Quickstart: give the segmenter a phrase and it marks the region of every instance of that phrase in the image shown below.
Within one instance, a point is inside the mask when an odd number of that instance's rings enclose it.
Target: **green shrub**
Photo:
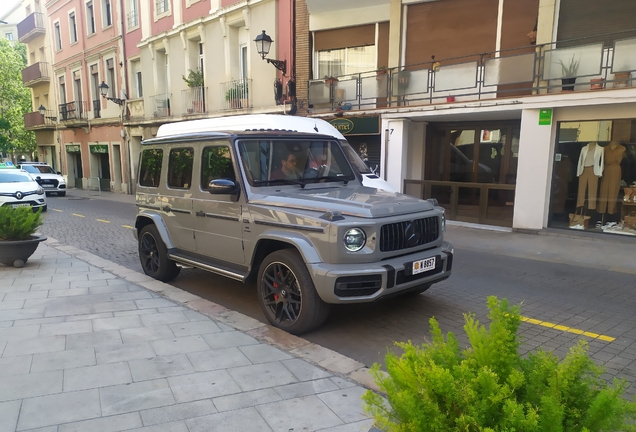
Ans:
[[[382,374],[379,365],[375,364],[372,371],[376,381],[388,400],[389,407],[380,395],[370,391],[364,395],[365,409],[375,418],[377,428],[390,432],[456,431],[528,432],[577,431],[622,431],[635,430],[636,403],[623,399],[626,381],[616,380],[610,386],[601,377],[603,370],[587,356],[587,344],[583,341],[572,347],[564,359],[560,360],[552,353],[540,349],[523,359],[518,353],[519,342],[516,335],[520,322],[520,306],[509,307],[507,300],[488,297],[490,325],[488,330],[477,322],[473,314],[466,314],[464,327],[471,346],[462,351],[455,336],[450,331],[445,339],[436,320],[431,318],[432,342],[417,347],[409,343],[396,343],[405,352],[399,357],[389,352],[385,358],[388,375]]]
[[[36,232],[36,231],[43,223],[40,209],[34,213],[31,207],[22,207],[14,208],[6,205],[0,207],[0,241],[14,241],[27,239]]]

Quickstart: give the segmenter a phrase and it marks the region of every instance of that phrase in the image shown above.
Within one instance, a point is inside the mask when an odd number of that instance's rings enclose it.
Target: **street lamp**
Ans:
[[[98,87],[100,91],[101,96],[106,99],[115,103],[121,106],[125,103],[125,99],[113,98],[107,96],[109,88],[109,87],[103,80],[102,82]]]
[[[261,55],[262,59],[267,60],[267,62],[273,64],[276,69],[281,70],[284,77],[286,74],[286,60],[278,60],[266,58],[266,57],[270,50],[271,44],[273,41],[270,36],[266,34],[265,30],[262,30],[262,33],[258,35],[254,41],[257,47],[257,52]]]
[[[46,116],[46,108],[42,105],[40,105],[38,109],[39,113],[46,119],[48,119],[55,122],[56,120],[57,122],[57,117],[50,116]]]

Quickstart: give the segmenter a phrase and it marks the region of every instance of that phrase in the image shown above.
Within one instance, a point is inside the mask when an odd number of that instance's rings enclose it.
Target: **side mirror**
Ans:
[[[240,190],[239,186],[233,181],[228,179],[216,179],[209,182],[208,189],[209,193],[215,195],[234,195],[232,200],[236,201],[238,198]]]
[[[41,178],[40,176],[36,176],[36,177],[35,179],[38,184],[41,184]]]
[[[59,175],[61,175],[63,174],[59,171],[57,171],[58,176]]]

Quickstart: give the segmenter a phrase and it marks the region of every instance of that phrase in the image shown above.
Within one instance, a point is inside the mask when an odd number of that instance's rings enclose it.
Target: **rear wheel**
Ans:
[[[141,265],[144,272],[147,275],[164,282],[172,280],[179,274],[180,270],[176,263],[168,258],[167,250],[161,238],[155,225],[147,225],[140,231],[138,248]]]
[[[274,326],[293,334],[300,334],[318,327],[325,321],[329,313],[329,305],[322,301],[317,292],[306,266],[297,251],[290,249],[284,249],[272,253],[260,264],[257,288],[261,307],[269,322]]]

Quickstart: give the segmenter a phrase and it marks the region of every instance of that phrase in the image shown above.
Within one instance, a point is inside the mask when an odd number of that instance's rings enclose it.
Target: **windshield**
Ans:
[[[308,183],[335,181],[341,181],[345,183],[356,178],[339,144],[335,141],[313,140],[271,140],[245,139],[238,142],[239,151],[250,185],[255,186],[265,186],[277,184],[298,184],[302,186]]]
[[[357,153],[351,146],[347,141],[340,141],[341,145],[346,156],[348,160],[351,164],[359,173],[364,174],[372,174],[372,172],[365,162],[361,158]]]
[[[30,176],[16,169],[17,170],[0,170],[0,183],[6,183],[27,182],[31,182],[33,181]]]
[[[46,165],[28,165],[24,164],[26,165],[21,165],[21,168],[30,173],[41,174],[39,173],[50,174],[56,174],[56,172],[50,167]]]

